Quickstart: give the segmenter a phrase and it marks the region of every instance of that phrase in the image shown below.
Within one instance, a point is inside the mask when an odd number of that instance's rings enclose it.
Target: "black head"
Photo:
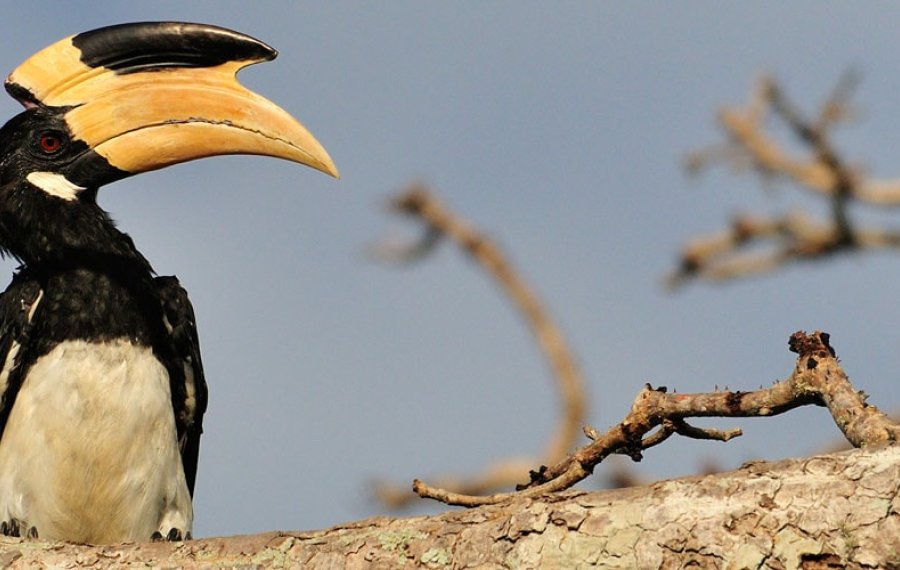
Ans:
[[[101,185],[129,174],[113,167],[84,142],[73,137],[64,118],[66,108],[33,107],[17,115],[0,128],[0,252],[11,255],[30,265],[72,257],[74,252],[105,251],[122,238],[107,214],[96,204],[97,190]],[[126,237],[125,249],[132,249]]]

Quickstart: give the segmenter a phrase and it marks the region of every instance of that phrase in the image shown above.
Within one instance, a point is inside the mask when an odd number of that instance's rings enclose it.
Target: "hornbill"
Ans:
[[[0,251],[22,263],[0,300],[0,534],[92,543],[190,538],[193,518],[192,500],[207,389],[203,374],[193,310],[186,293],[175,277],[161,277],[97,202],[98,188],[127,176],[202,157],[227,154],[269,155],[301,163],[337,177],[338,173],[326,151],[301,124],[274,103],[240,86],[234,75],[244,66],[273,59],[277,52],[262,42],[237,32],[209,25],[171,22],[120,24],[68,37],[33,55],[9,75],[5,89],[27,108],[0,129]]]

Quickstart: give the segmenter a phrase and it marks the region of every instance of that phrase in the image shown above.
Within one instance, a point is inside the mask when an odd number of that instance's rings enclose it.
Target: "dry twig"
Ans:
[[[792,262],[817,259],[839,252],[852,250],[900,247],[900,230],[857,227],[851,220],[849,208],[855,202],[891,207],[900,206],[900,180],[878,181],[851,167],[836,150],[830,139],[831,127],[851,116],[848,100],[858,80],[857,74],[848,73],[841,80],[813,119],[804,118],[773,79],[764,76],[758,83],[746,109],[724,108],[717,118],[729,137],[729,143],[693,153],[685,160],[688,171],[696,172],[715,162],[724,161],[738,169],[753,168],[766,178],[781,177],[830,200],[830,218],[826,221],[814,221],[801,214],[771,217],[738,216],[724,232],[695,239],[683,247],[679,268],[668,276],[669,286],[679,286],[692,279],[725,280],[771,271]],[[808,151],[808,156],[799,157],[789,154],[764,129],[763,123],[768,112],[781,120]],[[769,249],[761,253],[744,253],[747,248],[761,243],[770,243]]]
[[[552,321],[532,291],[516,272],[497,246],[486,236],[445,207],[434,194],[422,185],[415,184],[391,201],[391,210],[416,218],[425,225],[424,235],[419,243],[403,246],[379,246],[374,250],[381,259],[404,262],[417,260],[431,252],[441,237],[449,237],[494,279],[522,314],[533,332],[557,382],[562,408],[560,418],[541,459],[525,458],[507,458],[490,465],[480,474],[468,477],[445,476],[439,479],[442,486],[464,494],[480,494],[499,488],[514,486],[536,463],[557,463],[574,447],[584,420],[586,401],[584,382],[561,332]],[[382,484],[376,486],[376,494],[381,501],[393,507],[403,506],[415,497],[405,485],[401,487]]]
[[[652,388],[648,383],[638,395],[624,420],[601,435],[591,428],[592,442],[550,467],[543,466],[531,474],[531,481],[515,492],[481,496],[465,495],[430,486],[418,480],[414,481],[414,490],[421,496],[450,504],[470,507],[498,503],[514,498],[531,497],[566,489],[587,477],[605,458],[615,453],[625,453],[638,462],[643,451],[675,433],[688,437],[726,441],[741,434],[739,429],[723,431],[697,428],[687,423],[685,419],[695,417],[745,417],[777,415],[803,405],[818,405],[826,407],[849,442],[857,448],[897,441],[900,436],[900,426],[874,407],[866,404],[864,395],[854,389],[840,365],[826,333],[816,332],[810,335],[798,331],[790,338],[790,349],[798,354],[794,370],[790,377],[767,388],[749,392],[734,392],[730,391],[695,394],[668,394],[665,388]]]

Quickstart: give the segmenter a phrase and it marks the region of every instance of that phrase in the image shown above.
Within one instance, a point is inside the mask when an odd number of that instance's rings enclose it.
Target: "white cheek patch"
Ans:
[[[79,192],[86,189],[77,185],[68,180],[64,175],[57,173],[42,171],[28,173],[27,179],[30,183],[50,195],[69,201],[75,200]]]

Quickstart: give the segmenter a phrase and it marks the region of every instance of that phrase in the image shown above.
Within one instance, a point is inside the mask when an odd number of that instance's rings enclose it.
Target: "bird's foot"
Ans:
[[[171,542],[187,540],[192,540],[191,532],[184,533],[181,529],[171,528],[164,537],[161,531],[155,531],[151,536],[151,540],[155,542],[167,541]]]
[[[11,537],[22,537],[30,539],[38,539],[38,532],[35,526],[29,526],[27,522],[16,519],[11,519],[7,521],[0,521],[0,535]]]

